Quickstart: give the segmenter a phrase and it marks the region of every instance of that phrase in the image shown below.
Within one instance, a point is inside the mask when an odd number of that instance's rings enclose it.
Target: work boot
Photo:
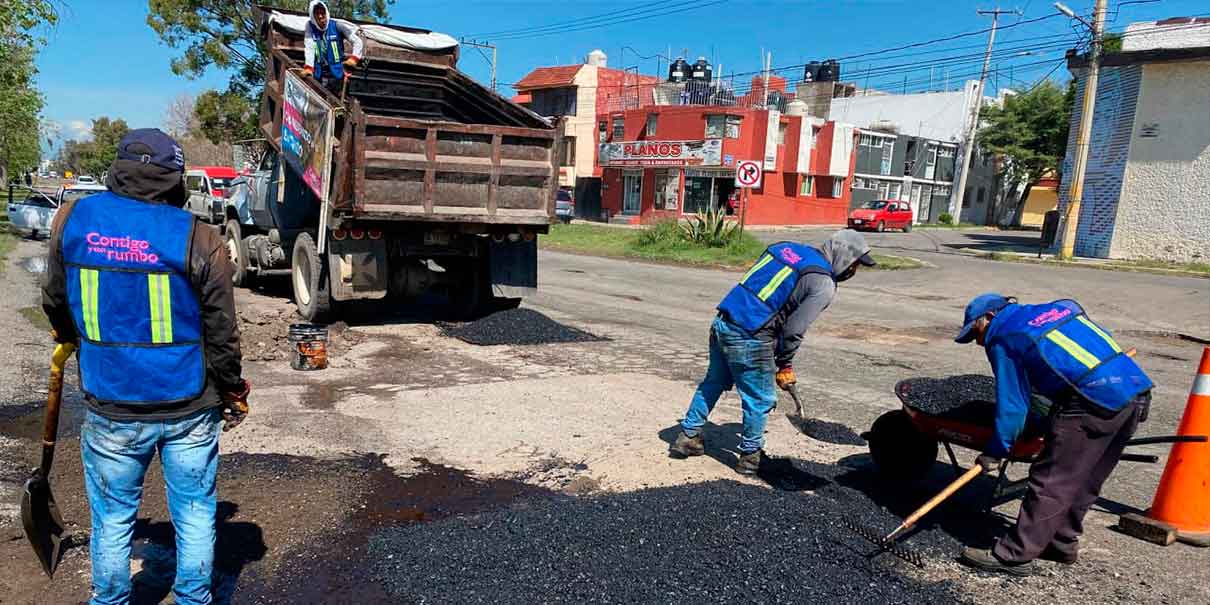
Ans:
[[[736,472],[742,475],[755,475],[765,459],[765,455],[762,449],[751,453],[741,453],[735,468]]]
[[[670,449],[671,453],[678,455],[685,458],[704,454],[704,440],[701,434],[691,437],[683,431],[679,433],[675,442]]]
[[[1007,563],[1000,560],[989,550],[982,550],[971,547],[965,547],[959,558],[959,562],[974,568],[990,572],[1004,573],[1021,577],[1033,575],[1036,567],[1030,562],[1022,563]]]
[[[1076,563],[1078,559],[1078,550],[1067,551],[1063,551],[1050,544],[1039,556],[1040,559],[1057,563],[1064,565],[1072,565]]]

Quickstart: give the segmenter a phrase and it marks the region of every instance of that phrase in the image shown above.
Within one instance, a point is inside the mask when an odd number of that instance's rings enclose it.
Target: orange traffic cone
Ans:
[[[1165,528],[1169,537],[1160,543],[1170,543],[1173,537],[1177,540],[1198,546],[1210,546],[1210,443],[1206,442],[1174,443],[1154,499],[1152,507],[1143,522],[1151,526],[1152,533],[1158,528]],[[1210,346],[1204,351],[1182,420],[1176,433],[1183,436],[1210,435]]]

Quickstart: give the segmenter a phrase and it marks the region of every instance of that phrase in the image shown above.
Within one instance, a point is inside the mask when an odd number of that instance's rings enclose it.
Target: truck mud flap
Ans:
[[[536,240],[512,242],[507,240],[499,242],[491,241],[489,245],[489,260],[490,270],[489,277],[493,296],[501,298],[522,298],[537,293],[537,244]]]
[[[387,248],[384,240],[338,240],[328,238],[328,254],[331,295],[334,300],[342,301],[368,299],[382,299],[387,295],[389,280],[389,273]]]

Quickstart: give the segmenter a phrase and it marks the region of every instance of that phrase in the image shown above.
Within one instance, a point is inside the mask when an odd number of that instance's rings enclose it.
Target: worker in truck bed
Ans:
[[[965,309],[964,325],[955,342],[983,345],[996,378],[996,434],[977,461],[987,471],[997,470],[1024,429],[1031,412],[1031,396],[1036,393],[1052,402],[1042,426],[1046,436],[1044,449],[1030,468],[1028,488],[1015,527],[999,539],[991,551],[965,547],[960,561],[978,569],[1026,576],[1033,572],[1032,560],[1039,558],[1065,564],[1076,562],[1083,520],[1140,422],[1146,420],[1153,384],[1146,374],[1103,328],[1092,322],[1074,300],[1062,300],[1036,305],[1018,304],[1016,300],[992,292],[974,298]]]
[[[864,237],[853,230],[841,230],[832,235],[820,249],[797,243],[783,242],[770,246],[718,306],[719,312],[711,327],[709,367],[691,402],[671,452],[684,458],[704,454],[705,446],[701,430],[721,394],[734,386],[739,392],[742,402],[743,429],[736,472],[747,475],[755,474],[764,458],[762,447],[767,416],[778,400],[774,385],[785,390],[797,382],[792,362],[807,329],[832,302],[839,283],[852,277],[860,266],[876,266]]]
[[[232,266],[220,234],[181,208],[188,196],[183,183],[185,157],[173,139],[157,129],[136,129],[122,138],[106,180],[107,191],[65,204],[57,214],[52,229],[42,290],[44,309],[59,342],[78,342],[80,385],[88,407],[80,433],[85,486],[91,514],[92,605],[128,603],[131,595],[131,538],[144,488],[144,477],[153,458],[159,454],[176,541],[175,602],[182,605],[212,603],[211,585],[216,529],[216,481],[220,428],[231,429],[247,415],[248,383],[242,379],[238,327],[233,299]]]
[[[348,70],[356,67],[363,53],[364,45],[356,26],[330,18],[330,12],[325,2],[318,0],[311,0],[308,11],[311,20],[307,23],[305,39],[305,71],[313,76],[330,91],[339,96],[341,91],[342,81],[349,76]],[[344,54],[344,43],[347,39],[353,44],[352,54],[346,58]]]

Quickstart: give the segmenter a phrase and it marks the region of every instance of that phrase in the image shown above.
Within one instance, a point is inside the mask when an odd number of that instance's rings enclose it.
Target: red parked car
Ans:
[[[875,230],[881,233],[887,229],[901,229],[905,232],[911,232],[913,220],[913,214],[909,202],[898,200],[876,200],[867,202],[860,207],[852,211],[848,219],[848,227],[857,230]]]

